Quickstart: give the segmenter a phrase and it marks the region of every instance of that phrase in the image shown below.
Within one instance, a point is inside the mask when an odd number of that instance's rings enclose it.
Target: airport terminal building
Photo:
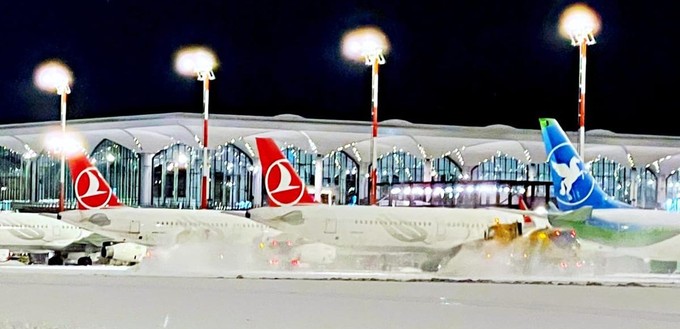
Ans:
[[[537,120],[537,129],[518,129],[503,125],[476,127],[418,124],[397,120],[380,121],[378,136],[375,141],[377,153],[377,199],[381,205],[473,207],[484,205],[513,204],[515,195],[524,194],[530,201],[545,202],[552,194],[551,173]],[[208,208],[242,210],[267,204],[254,137],[272,137],[314,194],[322,201],[331,204],[368,203],[370,190],[369,172],[371,165],[371,122],[311,119],[286,114],[271,117],[212,114],[208,126]],[[166,113],[162,114],[71,120],[67,123],[67,136],[76,140],[109,182],[121,201],[130,206],[181,208],[198,208],[201,204],[201,184],[203,172],[203,115],[198,113]],[[643,208],[661,208],[679,212],[677,201],[680,194],[680,137],[622,134],[601,130],[586,131],[585,160],[590,164],[590,170],[607,193],[618,199]],[[59,121],[0,125],[0,198],[4,210],[25,206],[56,208],[60,192],[62,135]],[[65,204],[67,209],[75,208],[75,197],[67,165],[65,175]],[[568,132],[573,143],[577,142],[577,132]]]

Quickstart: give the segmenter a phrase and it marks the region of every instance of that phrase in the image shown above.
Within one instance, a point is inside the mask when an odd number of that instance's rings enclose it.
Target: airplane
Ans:
[[[637,208],[613,198],[605,193],[590,173],[566,134],[554,118],[540,118],[539,121],[547,155],[551,168],[558,211],[569,211],[585,207],[593,207],[590,218],[569,219],[549,217],[550,224],[558,226],[568,226],[575,229],[582,242],[582,247],[617,255],[633,256],[645,260],[676,262],[680,260],[680,214],[659,210]]]
[[[80,265],[92,265],[92,259],[89,255],[98,251],[98,237],[90,232],[58,220],[50,214],[26,213],[11,211],[0,211],[0,256],[0,262],[5,262],[21,254],[28,254],[27,263],[46,263],[50,265],[63,265],[65,260],[74,262]]]
[[[425,259],[419,264],[421,269],[427,271],[436,271],[453,258],[464,244],[484,240],[488,228],[497,224],[516,224],[522,226],[525,220],[524,215],[518,211],[511,212],[496,208],[477,208],[473,209],[434,207],[387,207],[352,205],[326,205],[315,203],[313,198],[308,192],[303,182],[276,144],[272,138],[257,137],[256,141],[263,172],[269,206],[249,209],[246,213],[246,217],[297,237],[300,244],[309,243],[320,243],[336,248],[336,254],[349,254],[359,252],[374,253],[382,255],[406,253],[423,255]]]
[[[124,205],[113,192],[110,186],[98,170],[84,154],[69,156],[68,162],[72,177],[78,208],[61,212],[58,217],[65,222],[108,238],[101,248],[102,258],[134,263],[138,263],[145,257],[150,247],[175,247],[181,244],[192,242],[259,243],[281,233],[263,224],[257,223],[244,217],[216,210],[196,209],[137,208]]]

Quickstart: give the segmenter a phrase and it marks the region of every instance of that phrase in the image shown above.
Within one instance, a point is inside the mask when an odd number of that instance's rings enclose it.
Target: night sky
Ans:
[[[365,25],[379,26],[392,44],[384,65],[380,67],[379,120],[400,119],[413,122],[473,126],[504,124],[520,128],[539,129],[538,117],[556,117],[566,130],[578,130],[578,49],[558,34],[559,15],[572,1],[479,0],[469,1],[394,1],[378,0],[346,1],[115,0],[43,1],[0,1],[0,21],[2,49],[0,56],[0,101],[2,124],[59,120],[59,96],[38,90],[33,81],[33,70],[46,59],[57,58],[69,65],[75,78],[68,101],[67,119],[74,119],[172,112],[202,112],[202,84],[194,79],[181,76],[174,71],[174,52],[183,46],[193,44],[211,47],[220,61],[211,86],[210,113],[270,116],[287,113],[305,117],[370,121],[370,67],[347,60],[341,53],[341,36],[350,29]],[[677,81],[680,77],[677,0],[640,2],[605,0],[585,2],[599,13],[603,24],[595,45],[588,47],[587,68],[586,129],[605,129],[619,132],[677,136],[679,130],[671,125],[668,116],[676,116],[680,105]]]

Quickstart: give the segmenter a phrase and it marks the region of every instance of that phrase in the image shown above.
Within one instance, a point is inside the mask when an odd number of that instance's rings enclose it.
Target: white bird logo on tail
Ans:
[[[581,169],[579,165],[580,161],[577,157],[573,156],[571,159],[568,166],[564,163],[551,162],[552,167],[555,173],[561,177],[562,179],[559,192],[561,195],[565,195],[570,202],[572,199],[571,193],[572,186],[577,179],[585,175],[585,171]]]

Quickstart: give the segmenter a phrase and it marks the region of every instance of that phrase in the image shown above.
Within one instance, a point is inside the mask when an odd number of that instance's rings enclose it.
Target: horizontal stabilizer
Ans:
[[[553,221],[576,222],[584,222],[590,218],[591,218],[592,214],[593,206],[585,206],[571,211],[558,213],[548,213],[548,220],[552,222]]]
[[[504,207],[496,207],[490,206],[492,207],[484,207],[487,209],[496,210],[509,213],[522,215],[533,216],[541,216],[545,217],[545,214],[537,212],[533,210],[525,210],[512,208]]]
[[[296,210],[285,214],[281,216],[277,216],[277,217],[273,219],[276,220],[292,225],[299,225],[303,223],[304,222],[304,218],[302,212],[298,210]]]

